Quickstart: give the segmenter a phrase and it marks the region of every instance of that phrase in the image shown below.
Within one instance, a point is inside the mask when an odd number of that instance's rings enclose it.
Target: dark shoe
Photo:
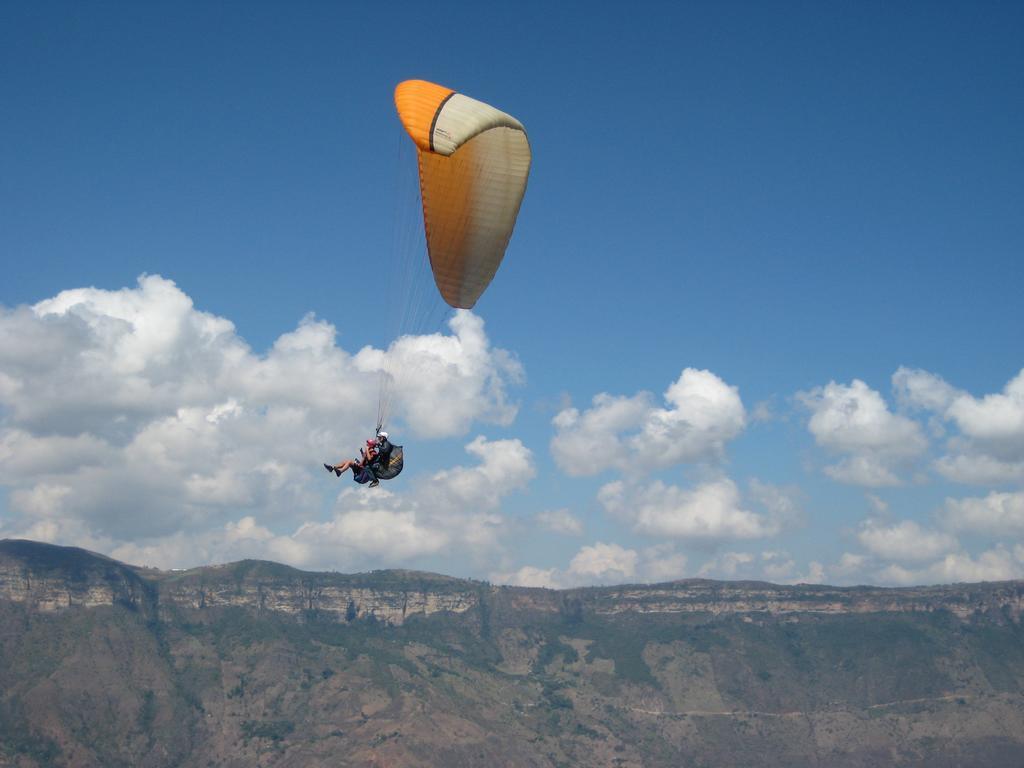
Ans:
[[[380,480],[374,479],[369,483],[369,487],[373,488],[374,487],[378,486],[380,484]]]
[[[334,467],[328,464],[324,463],[324,465],[323,465],[328,472],[336,471]]]
[[[342,473],[341,469],[335,468],[334,469],[336,476],[340,477]]]

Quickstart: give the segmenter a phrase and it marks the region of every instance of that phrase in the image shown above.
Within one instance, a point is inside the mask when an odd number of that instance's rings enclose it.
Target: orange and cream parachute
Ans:
[[[417,147],[421,200],[430,262],[437,287],[446,303],[455,308],[472,308],[493,278],[506,251],[526,187],[531,161],[530,147],[523,125],[516,119],[488,105],[441,86],[421,80],[405,80],[395,88],[395,104],[403,126]]]

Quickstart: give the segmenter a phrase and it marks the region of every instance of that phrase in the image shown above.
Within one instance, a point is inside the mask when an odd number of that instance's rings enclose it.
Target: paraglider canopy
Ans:
[[[507,248],[526,187],[531,161],[530,147],[523,125],[515,118],[488,105],[447,88],[421,80],[405,80],[395,88],[395,103],[400,119],[417,148],[424,224],[430,261],[435,283],[445,301],[454,308],[472,308],[495,275]]]

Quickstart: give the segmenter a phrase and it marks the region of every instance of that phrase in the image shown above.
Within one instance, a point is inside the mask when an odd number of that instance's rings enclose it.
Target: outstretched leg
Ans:
[[[340,477],[342,473],[354,467],[359,466],[359,462],[355,460],[346,460],[336,465],[323,464],[328,471],[334,471],[336,475]]]

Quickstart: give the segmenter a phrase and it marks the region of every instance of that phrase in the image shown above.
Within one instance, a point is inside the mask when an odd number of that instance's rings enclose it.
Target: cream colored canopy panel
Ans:
[[[457,150],[459,146],[475,136],[491,128],[502,127],[517,129],[525,134],[525,130],[520,122],[509,115],[486,104],[459,93],[452,93],[443,103],[434,120],[434,128],[431,138],[431,150],[439,154],[448,156]]]

